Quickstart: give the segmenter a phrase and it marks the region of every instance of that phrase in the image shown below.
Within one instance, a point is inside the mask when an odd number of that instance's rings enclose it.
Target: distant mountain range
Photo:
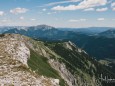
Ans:
[[[98,36],[100,36],[110,38],[115,38],[115,29],[109,29],[109,30],[99,33]]]
[[[0,34],[11,29],[13,29],[13,27],[9,27],[1,26],[0,29]]]
[[[111,29],[115,29],[115,28],[107,27],[90,27],[88,28],[59,28],[59,30],[68,31],[77,32],[78,33],[90,35],[95,35],[108,30]]]
[[[39,26],[24,27],[26,28],[13,27],[13,29],[8,30],[3,33],[16,33],[31,37],[38,40],[49,41],[69,41],[69,40],[73,42],[80,47],[85,50],[87,50],[85,51],[91,55],[92,56],[97,58],[95,59],[102,59],[109,58],[114,59],[115,57],[115,52],[114,54],[115,48],[115,43],[114,34],[113,34],[115,30],[114,28],[101,27],[97,27],[77,29],[68,29],[70,28],[66,29],[62,28],[58,29],[54,27],[45,25],[37,25]]]
[[[0,84],[5,85],[11,86],[12,85],[16,86],[19,85],[26,85],[45,86],[107,86],[112,86],[113,84],[114,83],[109,83],[106,81],[107,77],[111,77],[108,79],[114,79],[115,77],[115,73],[113,72],[111,67],[100,64],[98,61],[91,57],[82,49],[78,47],[73,43],[71,41],[65,42],[46,42],[35,40],[31,38],[17,34],[1,34],[0,37]]]
[[[20,29],[26,29],[28,27],[24,26],[0,26],[0,34],[4,33],[6,31],[16,28],[19,30]]]

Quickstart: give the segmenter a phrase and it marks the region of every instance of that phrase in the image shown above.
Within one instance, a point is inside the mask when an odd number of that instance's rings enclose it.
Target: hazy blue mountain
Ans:
[[[7,30],[14,28],[12,27],[8,27],[0,26],[0,34],[6,32],[4,31],[9,31]]]
[[[59,28],[60,30],[67,31],[71,31],[83,34],[92,35],[98,34],[102,32],[106,31],[110,29],[115,29],[115,28],[107,27],[90,27],[86,28]]]
[[[76,33],[75,33],[71,31],[62,31],[50,26],[44,25],[39,25],[37,26],[27,27],[26,29],[22,29],[14,28],[9,30],[3,33],[16,33],[24,35],[29,36],[33,38],[40,38],[56,40],[58,39],[59,41],[59,39],[62,40],[68,38],[69,35],[69,38],[73,38],[71,37],[76,36]]]
[[[1,34],[9,30],[16,28],[19,30],[22,29],[26,29],[26,26],[0,26],[0,34]]]
[[[100,36],[110,38],[115,38],[115,29],[112,29],[108,30],[98,34],[98,36]]]

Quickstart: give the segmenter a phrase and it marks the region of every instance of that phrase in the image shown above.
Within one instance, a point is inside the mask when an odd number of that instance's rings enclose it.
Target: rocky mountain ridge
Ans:
[[[22,85],[47,86],[102,86],[102,84],[100,80],[99,79],[99,75],[102,74],[104,75],[109,74],[109,76],[113,76],[114,78],[114,73],[113,73],[107,68],[100,64],[94,59],[89,56],[85,51],[77,47],[76,45],[69,41],[69,42],[50,43],[41,41],[36,41],[28,37],[16,34],[3,34],[1,35],[0,36],[0,59],[1,57],[0,62],[0,83],[3,83],[0,85],[14,85],[18,86]]]

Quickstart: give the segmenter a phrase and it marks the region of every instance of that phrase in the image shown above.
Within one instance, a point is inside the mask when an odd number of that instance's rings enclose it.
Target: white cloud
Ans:
[[[100,8],[96,9],[96,11],[101,12],[107,11],[109,9],[106,7],[104,8]]]
[[[111,7],[114,12],[115,10],[115,2],[113,2],[112,4],[111,2]]]
[[[88,19],[80,19],[80,21],[86,21]]]
[[[0,22],[2,23],[6,23],[11,22],[11,20],[4,18],[6,19],[1,20]]]
[[[111,9],[113,10],[114,11],[115,11],[115,7]]]
[[[74,3],[82,0],[64,0],[66,1],[61,1],[57,2],[49,3],[42,6],[40,7],[51,6],[61,4],[68,3],[72,3],[73,2]]]
[[[115,7],[115,2],[113,2],[112,4],[111,2],[111,7]]]
[[[4,23],[8,21],[7,19],[3,19],[2,22]]]
[[[55,12],[50,12],[46,13],[49,15],[58,13],[54,11]]]
[[[88,9],[84,9],[84,11],[94,11],[96,9],[92,8],[86,8]]]
[[[49,15],[53,13],[48,12],[47,14]]]
[[[42,11],[46,11],[48,9],[43,8],[45,9],[42,9]]]
[[[0,11],[0,16],[3,16],[4,14],[4,12],[2,11]]]
[[[24,20],[24,17],[22,16],[19,18],[22,20]]]
[[[32,19],[34,18],[30,19],[30,20],[35,21],[37,19]]]
[[[68,21],[70,22],[78,22],[79,20],[72,19],[70,20]]]
[[[104,18],[99,18],[96,20],[100,21],[104,21],[106,19]]]
[[[65,7],[63,6],[57,6],[52,8],[52,10],[76,10],[76,6],[74,5],[70,5]]]
[[[66,10],[72,10],[85,9],[94,7],[98,6],[102,6],[107,4],[107,0],[85,0],[81,1],[78,5],[73,5],[63,6],[59,6],[61,5],[53,7],[52,10],[63,10],[61,11]]]
[[[14,14],[26,13],[28,10],[29,9],[23,8],[17,7],[19,8],[11,9],[10,12]]]
[[[83,22],[87,20],[88,19],[77,19],[79,20],[75,19],[70,19],[69,22]]]

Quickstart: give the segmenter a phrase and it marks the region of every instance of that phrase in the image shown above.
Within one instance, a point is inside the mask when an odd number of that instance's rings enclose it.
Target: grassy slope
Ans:
[[[77,72],[79,68],[82,72],[83,72],[90,75],[91,77],[95,74],[97,76],[98,76],[102,73],[105,75],[109,74],[109,76],[113,76],[114,78],[115,74],[110,71],[110,69],[107,69],[109,68],[100,64],[92,58],[89,58],[91,57],[83,53],[81,53],[81,54],[74,51],[72,51],[68,49],[66,49],[63,45],[62,47],[63,43],[49,43],[47,46],[52,49],[52,50],[63,58],[75,67],[77,68]],[[74,71],[75,73],[75,70]]]
[[[58,72],[51,67],[47,61],[47,58],[44,57],[39,55],[35,52],[32,50],[31,51],[31,55],[29,61],[28,59],[28,64],[31,69],[40,75],[42,75],[53,78],[61,80],[60,81],[60,86],[66,86],[63,84],[65,84],[64,80],[59,76]]]
[[[99,64],[95,60],[91,58],[87,55],[83,53],[82,54],[76,53],[78,52],[71,51],[67,49],[63,46],[63,43],[47,43],[46,41],[45,45],[42,42],[43,45],[40,44],[42,43],[39,44],[36,42],[38,45],[42,46],[47,46],[58,55],[62,58],[58,58],[59,61],[65,63],[69,70],[73,73],[82,74],[83,75],[79,75],[84,77],[82,78],[85,78],[90,79],[87,77],[92,77],[95,73],[96,75],[97,76],[102,73],[106,75],[108,73],[110,73],[110,74],[111,77],[111,74],[113,75],[115,75],[111,73],[103,66]],[[29,60],[28,59],[28,64],[32,70],[37,72],[39,74],[49,77],[55,78],[58,79],[56,78],[60,79],[60,85],[63,86],[64,86],[64,82],[65,83],[63,79],[61,79],[61,78],[57,72],[58,71],[56,71],[51,67],[47,61],[47,58],[44,57],[39,55],[35,52],[32,49],[31,52],[31,56]],[[81,73],[79,71],[79,70],[83,72]],[[103,70],[98,70],[98,69],[102,69]],[[94,66],[92,65],[93,63],[94,65]],[[36,45],[35,43],[34,45]]]

